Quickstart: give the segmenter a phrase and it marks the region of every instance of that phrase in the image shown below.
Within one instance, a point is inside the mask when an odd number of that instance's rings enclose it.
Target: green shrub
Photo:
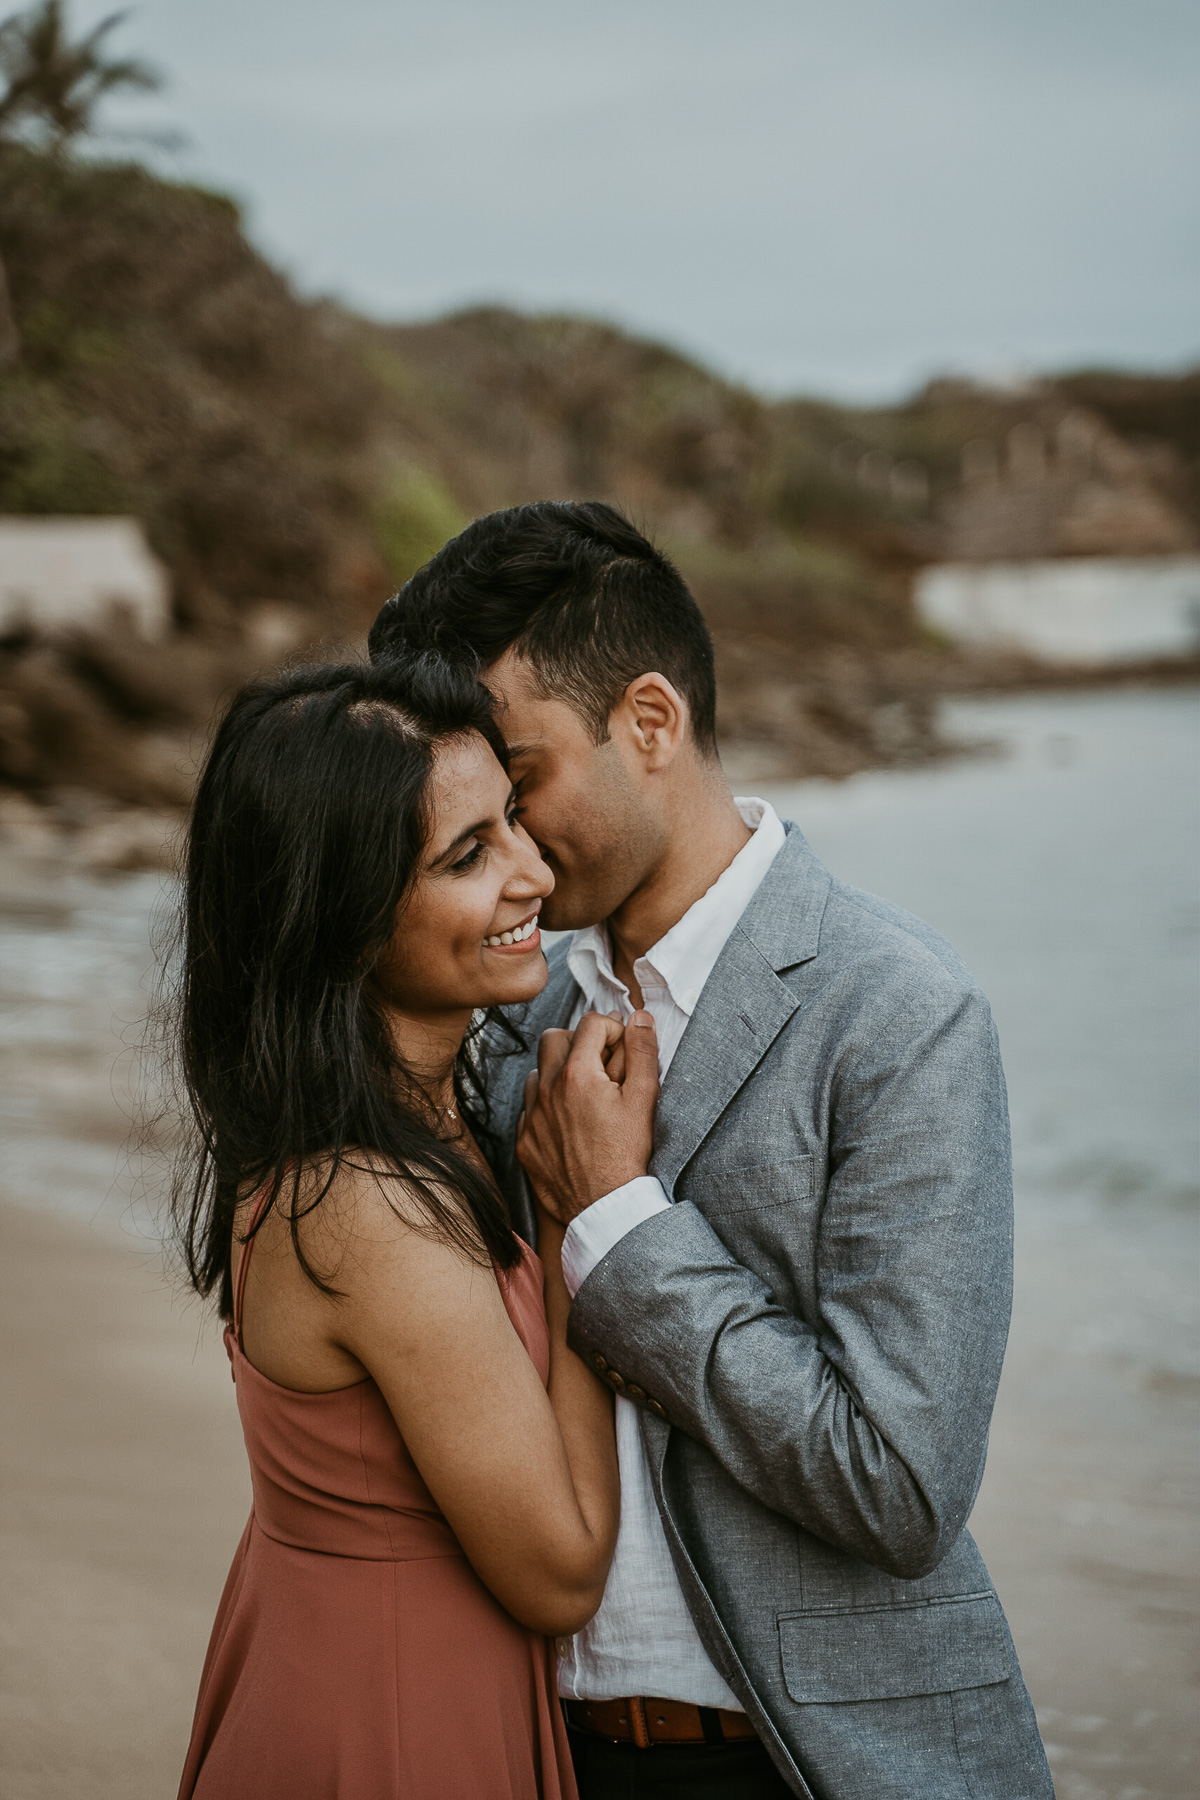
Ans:
[[[405,581],[468,522],[446,485],[430,472],[411,465],[400,471],[377,505],[374,522],[378,549],[391,577],[399,585]]]

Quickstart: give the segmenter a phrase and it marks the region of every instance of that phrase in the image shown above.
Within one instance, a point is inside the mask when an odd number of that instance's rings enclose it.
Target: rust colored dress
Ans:
[[[225,1333],[253,1479],[253,1509],[222,1595],[203,1672],[179,1800],[577,1800],[550,1643],[512,1619],[479,1580],[424,1483],[374,1380],[324,1394],[294,1391],[270,1381],[247,1361],[241,1347],[241,1304],[253,1237],[241,1255],[232,1326]],[[519,1266],[497,1276],[508,1315],[544,1382],[550,1361],[539,1262],[525,1246]]]

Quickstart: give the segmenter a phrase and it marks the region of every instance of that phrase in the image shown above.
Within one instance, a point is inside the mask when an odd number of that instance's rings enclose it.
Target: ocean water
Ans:
[[[904,906],[940,929],[969,964],[994,1007],[1009,1084],[1019,1241],[1066,1231],[1081,1257],[1107,1242],[1125,1288],[1117,1311],[1097,1315],[1080,1328],[1165,1373],[1195,1371],[1194,1238],[1200,1168],[1200,754],[1200,708],[1195,691],[1131,691],[979,700],[946,708],[946,730],[979,749],[936,768],[772,789],[769,798],[800,825],[819,855],[840,877]]]
[[[155,1228],[143,1200],[143,1173],[137,1147],[144,1123],[143,1096],[155,1080],[152,1056],[147,1062],[147,1016],[156,988],[154,938],[176,902],[175,886],[160,874],[98,875],[81,868],[68,854],[39,853],[6,844],[0,886],[0,1197],[144,1235]]]
[[[1197,1183],[1198,978],[1200,963],[1200,709],[1193,689],[1033,695],[948,705],[942,714],[949,734],[980,748],[972,755],[919,771],[864,774],[842,783],[801,783],[768,792],[838,876],[914,911],[944,933],[967,962],[994,1006],[1007,1068],[1019,1186],[1051,1203],[1089,1199],[1114,1209],[1194,1205]]]

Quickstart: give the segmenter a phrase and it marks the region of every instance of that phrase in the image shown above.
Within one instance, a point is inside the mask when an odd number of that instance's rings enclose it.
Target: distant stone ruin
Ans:
[[[1028,419],[1013,425],[1000,445],[988,438],[973,438],[961,450],[961,488],[943,504],[942,548],[946,561],[985,562],[1067,557],[1146,557],[1179,555],[1197,548],[1194,526],[1169,496],[1178,471],[1166,446],[1129,443],[1083,408],[1062,412],[1051,430]]]
[[[121,618],[146,640],[157,641],[166,634],[170,621],[170,586],[167,572],[147,546],[140,522],[130,517],[70,517],[10,516],[0,518],[0,636],[11,637],[26,633],[39,638],[54,638],[74,630],[101,630]]]
[[[1051,663],[1090,667],[1190,658],[1200,655],[1200,556],[1179,555],[1155,557],[1062,557],[1043,561],[941,564],[925,569],[917,579],[915,598],[918,617],[926,625],[962,645],[974,648],[1023,651]]]

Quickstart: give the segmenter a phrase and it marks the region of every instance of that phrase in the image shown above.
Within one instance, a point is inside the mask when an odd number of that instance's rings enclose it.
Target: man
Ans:
[[[572,1343],[616,1392],[623,1520],[602,1608],[585,1631],[557,1646],[582,1795],[801,1795],[828,1800],[1045,1800],[1054,1793],[1006,1622],[965,1522],[979,1484],[1007,1329],[1011,1286],[1011,1187],[1005,1089],[989,1008],[955,953],[918,920],[836,881],[765,803],[732,799],[716,759],[712,647],[699,610],[673,565],[607,505],[542,503],[480,518],[414,576],[375,621],[372,656],[404,640],[475,658],[496,698],[522,817],[557,878],[542,922],[576,936],[550,952],[550,981],[525,1021],[541,1074],[526,1086],[530,1057],[502,1064],[491,1091],[496,1123],[513,1145],[500,1170],[516,1218],[532,1229],[520,1165],[564,1223]],[[632,1073],[656,1050],[663,1084],[648,1162],[646,1081],[611,1079],[612,1013],[628,1023],[621,1048]]]

